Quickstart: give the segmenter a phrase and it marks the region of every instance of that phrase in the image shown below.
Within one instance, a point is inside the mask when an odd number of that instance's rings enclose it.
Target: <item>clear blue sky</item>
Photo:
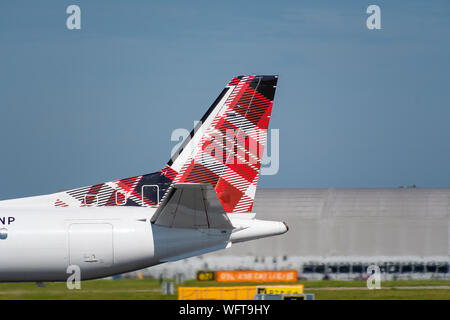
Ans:
[[[156,171],[164,165],[174,144],[169,138],[174,128],[191,128],[194,120],[198,120],[232,76],[253,73],[280,75],[270,127],[280,129],[280,171],[276,176],[262,176],[260,187],[395,187],[413,184],[425,187],[450,187],[450,61],[450,3],[446,1],[146,1],[17,1],[1,0],[0,8],[0,199],[40,194]],[[66,6],[77,3],[82,9],[82,31],[69,31],[66,27]],[[366,7],[371,4],[379,4],[382,14],[382,30],[371,31],[366,28]]]

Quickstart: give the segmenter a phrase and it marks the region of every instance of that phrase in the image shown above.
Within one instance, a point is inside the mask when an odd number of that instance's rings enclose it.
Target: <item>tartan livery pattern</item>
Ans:
[[[190,158],[185,163],[180,172],[175,178],[175,182],[204,183],[209,183],[213,185],[222,204],[228,213],[239,212],[251,212],[259,175],[268,126],[272,108],[272,102],[276,81],[276,77],[259,76],[235,77],[228,85],[235,87],[224,103],[221,111],[216,115],[195,147]],[[263,94],[268,91],[270,93],[269,98]]]
[[[213,185],[219,198],[227,213],[244,212],[251,212],[255,195],[273,102],[278,76],[251,75],[235,77],[228,84],[177,152],[162,170],[153,173],[66,191],[55,194],[54,205],[58,207],[83,206],[142,206],[157,207],[170,187],[174,183],[208,183]]]

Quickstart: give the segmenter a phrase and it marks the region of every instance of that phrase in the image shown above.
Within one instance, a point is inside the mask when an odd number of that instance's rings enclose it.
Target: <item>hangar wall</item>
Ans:
[[[285,221],[289,226],[289,231],[284,235],[237,244],[228,249],[204,255],[151,267],[143,271],[144,275],[156,277],[175,277],[178,273],[187,278],[194,278],[198,270],[224,270],[245,269],[268,270],[296,269],[302,278],[315,279],[322,279],[327,271],[331,278],[344,280],[362,278],[369,264],[377,264],[382,269],[382,280],[405,279],[450,279],[450,273],[450,221],[450,188],[430,189],[426,188],[394,189],[257,189],[254,211],[258,219]],[[335,273],[331,270],[339,265],[348,271]]]
[[[393,188],[391,189],[258,189],[254,207],[258,219],[269,219],[286,221],[289,226],[289,232],[280,236],[233,245],[230,249],[210,255],[250,256],[343,256],[449,256],[450,188]]]

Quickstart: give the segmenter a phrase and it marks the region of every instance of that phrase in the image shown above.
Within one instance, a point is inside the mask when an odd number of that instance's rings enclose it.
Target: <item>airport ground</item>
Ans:
[[[0,283],[0,299],[26,300],[49,300],[53,299],[76,300],[101,300],[134,299],[142,300],[177,299],[177,295],[162,295],[160,282],[155,279],[122,279],[118,280],[103,280],[83,281],[81,290],[68,290],[65,283],[45,283],[45,287],[39,287],[34,283]],[[317,300],[335,300],[339,299],[356,300],[387,300],[398,299],[402,300],[429,299],[437,299],[450,300],[450,280],[410,280],[388,281],[381,282],[381,290],[368,290],[365,281],[345,281],[321,280],[319,281],[300,281],[305,287],[305,293],[314,293]],[[188,281],[183,286],[214,286],[237,285],[251,285],[247,283],[228,283]]]

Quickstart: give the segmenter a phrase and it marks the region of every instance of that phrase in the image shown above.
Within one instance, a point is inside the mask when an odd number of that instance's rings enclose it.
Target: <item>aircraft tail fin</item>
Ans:
[[[253,75],[235,77],[228,84],[172,158],[168,162],[166,169],[176,173],[173,178],[175,183],[207,183],[213,186],[224,208],[227,213],[244,212],[251,212],[258,182],[262,159],[278,76],[272,75]]]
[[[147,206],[157,208],[169,192],[172,185],[181,183],[198,184],[210,184],[215,191],[226,213],[244,213],[252,211],[261,165],[278,77],[274,75],[251,75],[235,77],[228,83],[218,97],[164,168],[157,172],[60,192],[49,195],[2,201],[0,206],[66,207],[101,206]]]

